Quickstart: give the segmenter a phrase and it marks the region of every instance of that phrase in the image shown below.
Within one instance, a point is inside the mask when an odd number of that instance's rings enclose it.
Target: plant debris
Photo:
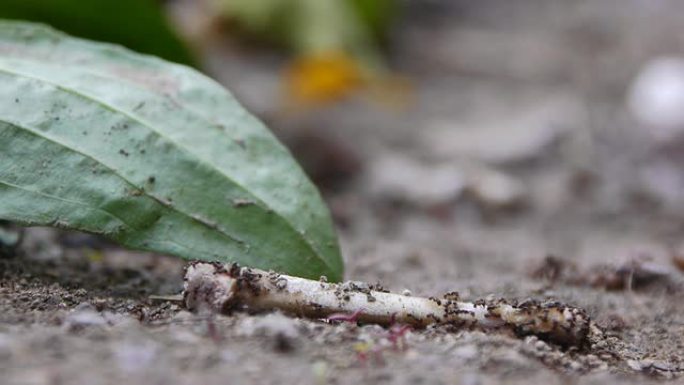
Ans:
[[[676,267],[682,272],[684,272],[684,255],[680,254],[675,254],[674,256],[673,254],[672,260]]]
[[[648,261],[634,260],[618,265],[595,265],[585,269],[578,268],[575,264],[553,255],[548,255],[537,268],[532,271],[531,276],[538,279],[542,279],[552,284],[560,283],[578,286],[586,286],[608,290],[637,290],[656,285],[660,285],[671,291],[675,291],[681,288],[681,279],[675,276],[675,270],[669,266]]]

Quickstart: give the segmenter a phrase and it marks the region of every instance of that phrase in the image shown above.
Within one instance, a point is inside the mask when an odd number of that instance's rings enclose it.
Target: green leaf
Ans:
[[[335,281],[342,278],[343,266],[329,213],[318,193],[291,156],[262,123],[247,112],[225,89],[192,69],[134,53],[120,47],[72,38],[44,26],[14,22],[0,22],[0,218],[30,225],[50,225],[102,234],[132,248],[161,252],[194,259],[231,261],[315,279],[322,274]]]
[[[2,0],[0,7],[0,18],[9,19],[18,19],[46,23],[75,36],[120,44],[137,51],[154,55],[183,64],[194,64],[194,59],[183,43],[174,32],[167,21],[162,6],[155,0]]]

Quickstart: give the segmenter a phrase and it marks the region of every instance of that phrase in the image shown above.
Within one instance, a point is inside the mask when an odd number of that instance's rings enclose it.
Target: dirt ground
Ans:
[[[565,349],[532,337],[520,338],[504,333],[433,328],[408,332],[395,346],[391,332],[376,326],[299,319],[281,314],[198,315],[185,311],[179,303],[149,297],[180,292],[183,260],[127,251],[92,236],[39,228],[27,229],[19,247],[0,250],[0,384],[185,384],[196,383],[321,384],[390,383],[459,384],[532,383],[563,384],[677,382],[684,376],[684,124],[665,140],[654,138],[658,123],[641,121],[628,101],[639,72],[658,57],[684,55],[684,7],[679,0],[619,0],[407,1],[406,16],[394,37],[389,56],[394,69],[412,81],[407,104],[399,108],[364,95],[310,113],[284,114],[279,110],[278,70],[285,59],[269,51],[247,50],[219,41],[205,46],[207,69],[282,137],[322,189],[335,218],[344,251],[347,278],[381,283],[390,290],[428,296],[457,290],[463,298],[553,299],[585,308],[604,334],[583,349]]]

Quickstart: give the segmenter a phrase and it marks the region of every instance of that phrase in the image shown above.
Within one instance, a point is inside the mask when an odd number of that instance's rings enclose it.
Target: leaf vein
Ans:
[[[165,200],[150,193],[145,189],[137,185],[123,176],[115,169],[92,156],[68,145],[48,135],[43,134],[36,130],[16,122],[9,121],[5,118],[0,118],[0,121],[23,130],[36,136],[60,146],[72,152],[92,160],[107,169],[114,175],[118,177],[128,185],[139,191],[144,195],[149,197],[170,210],[173,210],[199,224],[200,225],[217,232],[234,242],[243,245],[245,242],[236,237],[229,234],[219,228],[214,228],[196,218],[192,215],[176,208],[176,206],[170,206]]]

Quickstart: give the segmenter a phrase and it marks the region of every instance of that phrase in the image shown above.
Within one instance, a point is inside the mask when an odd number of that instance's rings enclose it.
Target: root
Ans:
[[[422,298],[390,293],[378,287],[354,281],[337,284],[311,280],[229,264],[197,262],[188,266],[185,276],[184,299],[186,305],[190,310],[205,309],[222,313],[228,313],[235,310],[266,311],[278,309],[288,313],[311,318],[324,318],[342,313],[354,314],[354,320],[363,323],[373,323],[383,325],[398,323],[421,327],[436,324],[448,325],[459,328],[476,327],[486,330],[509,328],[519,336],[532,335],[565,346],[582,346],[586,344],[591,327],[590,319],[584,310],[554,302],[538,302],[510,303],[504,300],[467,302],[460,301],[457,293],[448,293],[440,298]]]

